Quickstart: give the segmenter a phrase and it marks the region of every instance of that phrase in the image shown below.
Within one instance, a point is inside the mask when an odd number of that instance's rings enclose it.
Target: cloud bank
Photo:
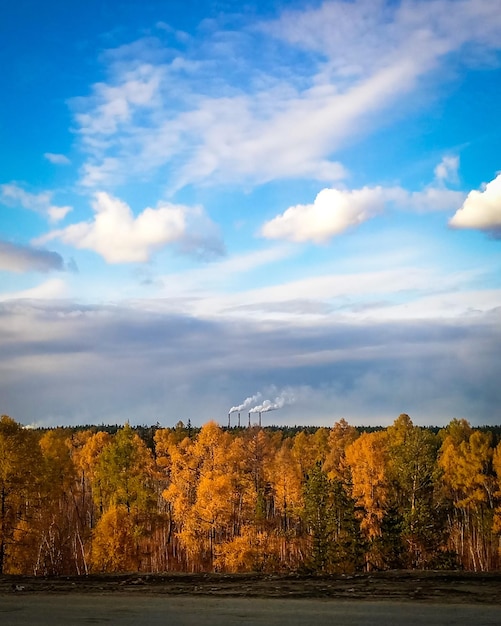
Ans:
[[[50,424],[118,422],[174,424],[179,418],[199,425],[212,417],[225,425],[229,406],[249,396],[242,406],[253,408],[264,399],[274,399],[279,389],[285,389],[293,403],[284,402],[267,423],[330,424],[343,417],[355,423],[391,423],[400,412],[407,412],[419,423],[447,423],[452,417],[465,417],[475,423],[496,423],[501,399],[498,376],[501,345],[500,309],[484,313],[469,319],[383,322],[377,323],[344,322],[333,317],[315,325],[293,324],[206,320],[138,309],[130,306],[83,306],[68,302],[36,303],[18,301],[0,304],[0,393],[3,411],[24,422]]]

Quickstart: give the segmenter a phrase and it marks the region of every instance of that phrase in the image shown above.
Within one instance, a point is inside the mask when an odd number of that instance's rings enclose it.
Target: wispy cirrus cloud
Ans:
[[[0,202],[13,207],[21,207],[41,214],[45,216],[52,222],[57,222],[63,219],[72,210],[72,206],[59,206],[52,203],[53,192],[47,191],[36,193],[32,193],[25,190],[16,183],[0,184]]]
[[[238,32],[213,26],[201,45],[194,39],[174,40],[151,37],[107,53],[104,57],[108,64],[109,80],[93,85],[91,95],[74,100],[76,124],[87,159],[82,170],[82,182],[89,187],[103,183],[118,184],[132,171],[147,177],[161,173],[171,191],[192,183],[235,183],[258,184],[277,179],[300,177],[332,183],[346,177],[347,172],[334,156],[341,146],[372,126],[374,118],[411,94],[422,81],[459,55],[465,48],[498,51],[501,19],[493,3],[486,0],[436,0],[430,3],[419,0],[393,4],[377,1],[357,0],[353,2],[326,1],[320,7],[286,11],[275,21],[249,25]],[[257,64],[254,50],[258,48],[267,52]],[[446,166],[451,176],[451,164],[444,163],[437,176],[444,176]],[[469,54],[470,62],[475,63],[475,54]]]
[[[189,207],[162,202],[157,208],[146,207],[137,217],[126,203],[104,192],[97,192],[92,203],[94,214],[93,220],[70,225],[63,229],[52,231],[37,239],[37,243],[45,243],[54,239],[58,239],[77,248],[91,250],[99,254],[110,263],[142,263],[148,261],[154,252],[169,244],[175,244],[182,252],[202,256],[223,254],[223,247],[215,227],[205,215],[200,207]]]
[[[44,152],[44,158],[53,164],[58,165],[70,165],[71,163],[69,158],[63,154],[58,153]]]
[[[53,278],[35,286],[27,289],[13,292],[4,292],[0,294],[0,301],[5,302],[9,301],[30,300],[39,300],[45,306],[49,300],[64,298],[67,289],[66,282],[58,278]]]
[[[221,265],[216,263],[201,269],[161,276],[155,298],[135,303],[146,310],[188,315],[206,319],[251,320],[266,323],[271,321],[312,326],[334,319],[355,321],[374,322],[403,319],[461,319],[476,311],[486,312],[501,307],[501,289],[495,288],[481,292],[477,286],[489,278],[491,272],[481,268],[445,272],[433,267],[415,267],[412,258],[396,258],[391,268],[374,268],[378,252],[371,251],[370,258],[365,261],[362,268],[355,270],[352,263],[348,263],[349,270],[342,271],[333,264],[318,268],[300,279],[276,280],[271,279],[261,286],[248,285],[241,270],[239,274],[241,287],[238,291],[230,289],[233,285],[229,260]],[[261,258],[266,264],[279,263],[280,256]],[[279,265],[273,268],[272,276],[279,271]]]
[[[458,183],[459,157],[455,155],[446,155],[436,167],[434,171],[436,179],[439,183]]]
[[[121,127],[132,121],[137,112],[145,108],[155,108],[163,69],[149,64],[142,64],[138,67],[127,68],[121,75],[119,84],[111,85],[104,83],[98,83],[93,86],[93,94],[86,99],[87,108],[90,104],[90,112],[82,112],[76,113],[75,118],[81,134],[89,138],[88,145],[92,146],[91,136],[104,136],[113,134]],[[78,106],[79,98],[73,102]]]
[[[413,65],[422,70],[429,70],[446,54],[457,52],[465,44],[473,44],[490,50],[499,49],[499,29],[501,25],[501,18],[496,6],[489,0],[435,0],[429,1],[417,0],[390,4],[384,0],[356,0],[349,2],[342,0],[325,0],[317,6],[306,9],[287,9],[275,20],[260,25],[261,29],[276,38],[303,49],[320,55],[326,60],[325,71],[344,79],[371,74],[378,68],[391,66],[399,56],[413,59]]]

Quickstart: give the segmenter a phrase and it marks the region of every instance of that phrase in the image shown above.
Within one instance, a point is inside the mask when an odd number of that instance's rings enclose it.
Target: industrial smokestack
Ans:
[[[248,416],[248,426],[250,429],[251,425],[251,414],[249,411]]]
[[[230,428],[231,424],[231,413],[228,413],[228,428]]]
[[[241,425],[240,420],[240,412],[238,412],[238,427],[239,429]]]
[[[259,427],[261,427],[261,411],[259,411]]]

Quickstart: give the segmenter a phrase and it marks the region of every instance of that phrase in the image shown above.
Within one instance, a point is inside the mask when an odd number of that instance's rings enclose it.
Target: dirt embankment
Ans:
[[[433,601],[437,602],[501,604],[501,572],[488,573],[392,571],[369,574],[321,576],[249,574],[232,575],[218,574],[137,574],[61,577],[0,576],[0,594],[96,593],[101,594],[126,593],[228,597],[295,598],[329,598],[333,599]]]

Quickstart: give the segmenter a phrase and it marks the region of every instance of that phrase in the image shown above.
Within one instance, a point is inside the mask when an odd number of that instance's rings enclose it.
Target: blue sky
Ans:
[[[492,0],[384,0],[260,2],[93,0],[66,4],[23,0],[5,6],[0,26],[2,78],[0,122],[0,411],[28,424],[124,423],[225,422],[229,408],[277,410],[262,422],[330,425],[342,417],[355,424],[388,424],[404,411],[418,424],[445,424],[456,416],[477,424],[501,423],[501,182],[499,148],[501,141],[501,6]]]

